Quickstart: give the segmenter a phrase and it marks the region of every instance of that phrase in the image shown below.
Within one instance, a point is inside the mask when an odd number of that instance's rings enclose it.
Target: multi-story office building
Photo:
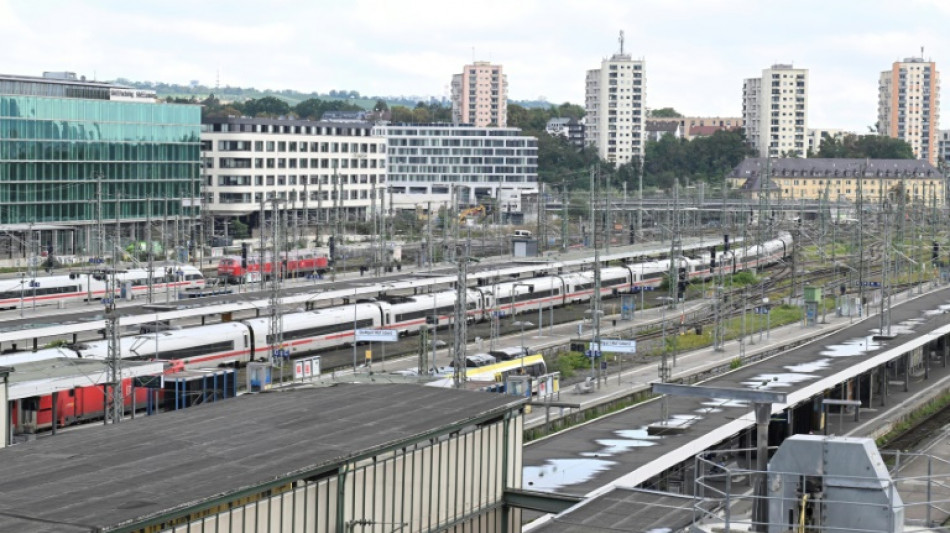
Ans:
[[[633,60],[630,55],[620,53],[602,61],[601,68],[587,71],[586,82],[586,135],[587,143],[596,147],[601,158],[618,165],[624,164],[643,156],[646,138],[645,127],[646,86],[645,61]]]
[[[807,157],[807,127],[808,73],[807,69],[797,69],[789,64],[775,64],[770,68],[764,69],[760,78],[752,78],[744,80],[743,89],[743,119],[745,126],[747,142],[764,157],[779,157],[792,156]]]
[[[71,254],[94,256],[110,255],[133,239],[140,238],[147,219],[188,220],[191,229],[178,228],[183,241],[193,238],[190,231],[197,226],[198,202],[200,156],[199,152],[200,106],[157,103],[154,92],[105,83],[87,81],[71,73],[47,73],[42,77],[0,75],[0,204],[0,221],[6,235],[19,234],[14,242],[39,241],[44,248],[52,246],[56,255]],[[0,241],[0,248],[11,243]]]
[[[382,190],[386,185],[386,139],[372,135],[372,125],[365,122],[350,123],[239,117],[207,120],[201,126],[201,146],[204,159],[205,209],[218,219],[237,218],[255,228],[259,227],[262,203],[265,220],[271,218],[275,203],[279,211],[286,212],[295,228],[307,223],[324,225],[345,221],[364,221],[384,200]],[[271,202],[275,197],[282,202]]]
[[[942,205],[945,195],[942,173],[925,161],[909,159],[859,159],[747,158],[727,175],[727,181],[733,188],[755,198],[767,189],[772,199],[797,200],[801,199],[814,200],[825,198],[832,202],[845,201],[854,204],[861,197],[863,202],[871,204],[879,203],[884,199],[894,200],[903,188],[909,202],[927,205]]]
[[[481,204],[496,207],[503,212],[522,212],[521,197],[523,193],[536,193],[538,189],[537,160],[537,138],[523,135],[519,128],[487,128],[434,124],[430,125],[381,125],[374,128],[374,134],[386,138],[388,147],[388,174],[393,196],[393,205],[398,208],[426,208],[430,202],[434,206],[451,206],[452,195],[456,193],[459,206],[470,206]]]
[[[939,120],[939,93],[940,89],[939,74],[933,61],[926,61],[922,58],[907,58],[903,61],[893,63],[891,70],[881,72],[879,87],[878,120],[877,128],[879,134],[903,140],[909,144],[918,158],[936,165],[937,157],[937,135]]]
[[[451,88],[453,121],[456,124],[467,124],[479,127],[494,126],[507,127],[507,78],[501,66],[482,61],[477,61],[470,65],[466,65],[462,73],[453,75]]]

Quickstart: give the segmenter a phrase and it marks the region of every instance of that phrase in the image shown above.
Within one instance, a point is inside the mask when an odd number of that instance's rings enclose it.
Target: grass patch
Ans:
[[[950,405],[950,391],[932,400],[927,404],[914,412],[905,420],[897,424],[886,434],[876,439],[876,443],[879,448],[883,447],[897,438],[901,436],[924,420],[928,418],[948,405]]]

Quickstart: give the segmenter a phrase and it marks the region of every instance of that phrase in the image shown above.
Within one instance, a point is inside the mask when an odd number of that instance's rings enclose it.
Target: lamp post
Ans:
[[[761,287],[762,291],[761,302],[762,308],[762,312],[766,313],[766,339],[770,338],[769,337],[769,318],[770,312],[768,308],[769,299],[766,295],[766,285],[770,280],[769,276],[762,279]],[[762,330],[760,328],[759,340],[761,344],[762,341]]]

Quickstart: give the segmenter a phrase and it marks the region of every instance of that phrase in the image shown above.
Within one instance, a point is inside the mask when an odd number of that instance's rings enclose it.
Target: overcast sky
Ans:
[[[509,83],[509,98],[583,104],[585,71],[599,66],[601,59],[618,51],[618,32],[626,31],[625,51],[646,61],[648,107],[673,107],[687,115],[741,115],[741,81],[774,63],[791,63],[810,72],[809,127],[841,128],[863,132],[876,121],[878,75],[896,60],[921,54],[937,62],[938,70],[950,71],[950,0],[484,0],[464,2],[449,0],[378,0],[158,1],[0,0],[0,70],[10,74],[39,75],[45,70],[66,70],[102,80],[120,78],[214,85],[220,75],[220,85],[326,92],[332,89],[354,89],[365,95],[404,95],[447,96],[451,76],[474,58],[503,64]],[[950,102],[943,98],[941,127],[950,129]]]

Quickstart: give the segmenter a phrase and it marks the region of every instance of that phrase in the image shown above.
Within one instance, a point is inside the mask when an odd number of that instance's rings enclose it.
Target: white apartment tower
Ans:
[[[751,78],[743,81],[743,118],[745,126],[747,142],[759,152],[760,156],[766,157],[807,156],[807,125],[808,73],[807,69],[795,69],[792,65],[776,64],[770,68],[764,69],[760,78]]]
[[[617,165],[622,165],[642,156],[645,149],[646,81],[644,60],[633,60],[631,56],[624,53],[620,53],[602,61],[601,68],[587,71],[586,82],[586,144],[595,146],[601,158]]]
[[[502,66],[483,61],[477,61],[473,64],[465,66],[462,73],[453,75],[451,88],[452,92],[452,108],[453,124],[465,124],[481,127],[491,126],[506,127],[507,123],[507,78],[503,71]]]
[[[879,85],[878,128],[879,134],[902,140],[910,144],[918,159],[925,160],[933,165],[937,165],[939,109],[939,74],[933,61],[926,61],[922,58],[907,58],[903,61],[893,63],[891,70],[881,72]]]

